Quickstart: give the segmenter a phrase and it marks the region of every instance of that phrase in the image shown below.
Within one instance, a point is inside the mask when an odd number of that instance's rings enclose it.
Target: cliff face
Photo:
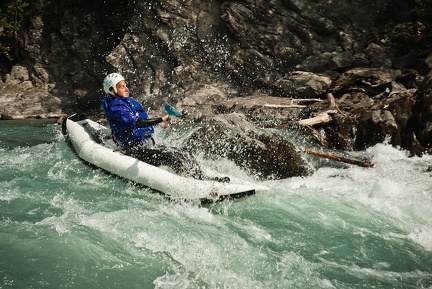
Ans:
[[[229,98],[262,94],[275,96],[301,98],[322,97],[333,91],[337,99],[349,90],[348,72],[357,67],[399,70],[411,69],[408,79],[422,78],[430,69],[427,62],[430,51],[403,49],[407,44],[421,39],[421,26],[399,32],[397,24],[411,21],[410,12],[415,5],[415,0],[304,1],[300,0],[254,0],[232,1],[212,0],[116,1],[110,0],[100,1],[66,0],[61,2],[38,0],[33,3],[24,21],[19,36],[20,50],[18,63],[10,73],[1,77],[0,101],[2,105],[0,113],[13,116],[20,115],[68,113],[78,110],[85,111],[100,111],[101,83],[106,74],[117,71],[125,76],[134,96],[146,95],[146,105],[155,108],[165,101],[185,103],[195,96],[203,96],[221,102]],[[412,80],[405,88],[410,89],[417,85]],[[382,93],[374,88],[374,95]],[[407,78],[403,72],[399,79]],[[371,81],[363,78],[357,81]]]
[[[33,85],[42,88],[61,99],[67,109],[76,106],[98,107],[101,95],[100,84],[106,73],[119,70],[128,79],[136,94],[144,93],[148,94],[171,93],[177,98],[207,85],[217,86],[230,95],[240,93],[239,88],[268,90],[281,95],[297,95],[286,75],[294,69],[316,72],[343,71],[356,66],[391,67],[394,63],[391,49],[380,43],[387,27],[392,27],[395,23],[409,19],[409,13],[414,1],[336,1],[288,1],[284,0],[240,1],[111,1],[58,1],[39,0],[34,3],[25,20],[19,38],[21,46],[19,64],[28,69],[29,79]],[[386,59],[378,59],[376,50],[366,49],[371,42],[382,46],[379,52],[388,54]]]

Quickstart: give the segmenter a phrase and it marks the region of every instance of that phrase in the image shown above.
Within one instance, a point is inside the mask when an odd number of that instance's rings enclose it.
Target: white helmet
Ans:
[[[125,80],[122,75],[121,75],[117,73],[112,73],[108,75],[107,75],[104,80],[103,83],[103,87],[104,91],[108,94],[115,95],[117,92],[116,85],[121,81]]]

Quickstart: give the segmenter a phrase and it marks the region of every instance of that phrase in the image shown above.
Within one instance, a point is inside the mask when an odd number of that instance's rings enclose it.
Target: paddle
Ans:
[[[174,107],[167,103],[166,104],[165,102],[164,107],[167,113],[171,116],[179,117],[183,114]]]
[[[348,159],[343,157],[339,157],[334,155],[322,152],[315,151],[307,149],[302,149],[302,151],[306,153],[315,155],[327,158],[333,160],[342,162],[356,165],[364,167],[372,167],[375,165],[373,164],[368,162],[364,162],[356,160]]]
[[[167,103],[164,103],[164,107],[166,112],[167,112],[169,116],[176,117],[181,117],[182,115],[183,114],[174,107]],[[164,136],[166,132],[166,129],[163,129],[161,132],[161,136]]]

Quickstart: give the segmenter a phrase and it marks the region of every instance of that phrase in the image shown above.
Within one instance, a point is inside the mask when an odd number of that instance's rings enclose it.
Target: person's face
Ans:
[[[123,80],[116,84],[117,93],[120,97],[125,98],[129,97],[129,90],[125,81]]]

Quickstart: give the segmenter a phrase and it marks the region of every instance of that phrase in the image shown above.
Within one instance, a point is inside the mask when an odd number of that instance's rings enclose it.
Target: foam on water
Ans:
[[[209,205],[189,203],[173,203],[148,189],[138,187],[81,162],[68,146],[61,140],[43,144],[38,141],[33,145],[0,150],[0,213],[0,288],[58,288],[62,287],[87,288],[430,288],[432,281],[432,214],[430,156],[408,158],[405,152],[382,143],[355,156],[370,158],[376,167],[364,168],[321,161],[311,176],[261,182],[271,190],[244,199]],[[206,170],[256,182],[254,178],[231,162],[224,160],[213,162],[200,159]],[[313,168],[316,163],[314,158],[307,157]]]

